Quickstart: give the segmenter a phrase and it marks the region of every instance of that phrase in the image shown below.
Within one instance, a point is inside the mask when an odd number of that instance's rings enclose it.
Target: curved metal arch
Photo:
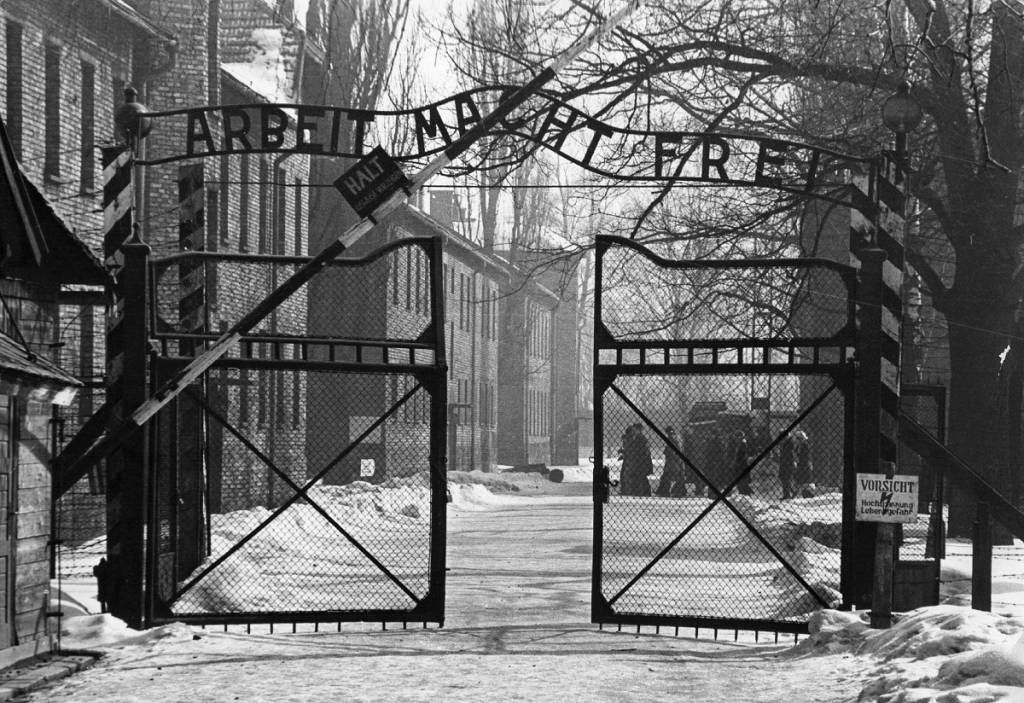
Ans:
[[[545,104],[517,117],[501,120],[491,134],[529,141],[598,176],[620,182],[693,183],[737,187],[763,187],[848,205],[871,217],[873,196],[880,166],[878,156],[861,157],[807,143],[741,131],[702,132],[629,129],[598,120],[546,90],[539,93]],[[480,119],[480,96],[492,95],[495,105],[519,87],[508,83],[475,87],[425,105],[397,110],[367,110],[338,106],[291,103],[257,103],[203,106],[148,113],[154,124],[172,118],[186,121],[184,153],[169,153],[135,160],[139,166],[150,166],[183,160],[243,153],[296,154],[358,158],[363,156],[366,126],[381,119],[405,120],[404,128],[416,136],[412,150],[391,156],[398,161],[413,162],[441,153]],[[847,198],[819,191],[824,187],[848,192],[854,184],[850,176],[820,181],[822,174],[838,174],[845,171],[862,173],[868,180],[867,203],[854,192]],[[601,144],[627,156],[620,170],[594,165],[593,158]],[[224,124],[238,118],[217,145],[209,126],[211,118]],[[344,151],[338,145],[340,129],[354,129],[357,145]],[[302,138],[285,139],[284,133],[302,126]],[[205,149],[195,152],[193,142],[201,142]],[[801,159],[786,158],[797,152]],[[314,139],[322,131],[320,142]]]

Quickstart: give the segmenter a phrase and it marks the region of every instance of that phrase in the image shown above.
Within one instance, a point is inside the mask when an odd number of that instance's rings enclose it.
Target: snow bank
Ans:
[[[189,640],[198,638],[191,628],[181,623],[173,623],[143,631],[133,629],[128,627],[125,622],[109,614],[98,614],[62,618],[61,631],[61,648],[67,650],[90,650],[110,647],[143,646],[163,640]]]
[[[923,701],[939,701],[953,703],[980,703],[992,701],[1024,701],[1024,618],[1003,616],[953,605],[940,605],[917,609],[902,616],[889,630],[873,630],[868,627],[869,614],[865,611],[851,612],[824,610],[814,614],[809,621],[811,636],[790,650],[795,655],[847,652],[876,661],[869,682],[863,689],[857,701],[878,701],[884,703],[907,703]]]

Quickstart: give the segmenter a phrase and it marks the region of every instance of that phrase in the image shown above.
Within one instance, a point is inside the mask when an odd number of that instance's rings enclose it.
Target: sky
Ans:
[[[970,703],[1024,701],[1024,584],[1015,568],[1024,557],[1024,543],[1002,550],[995,566],[998,614],[967,608],[957,580],[970,565],[969,553],[949,559],[942,604],[907,612],[891,630],[870,630],[865,612],[809,611],[810,637],[754,643],[750,632],[716,641],[663,632],[602,629],[588,623],[591,507],[589,467],[566,467],[566,481],[553,485],[539,474],[466,474],[453,483],[453,502],[449,505],[448,614],[444,628],[344,624],[340,632],[301,626],[294,632],[189,627],[178,622],[143,632],[129,630],[121,620],[97,613],[89,581],[63,582],[66,611],[83,613],[63,619],[62,647],[103,652],[97,665],[26,698],[30,703],[135,703],[143,701],[441,701],[648,701],[652,700],[751,701],[854,701]],[[406,509],[399,517],[409,519],[412,494],[405,488],[382,489],[362,483],[341,494],[349,521],[374,523],[396,517],[380,512]],[[788,509],[754,499],[742,509],[761,516]],[[818,497],[813,517],[828,520],[829,502]],[[962,555],[969,546],[951,542],[950,552]]]

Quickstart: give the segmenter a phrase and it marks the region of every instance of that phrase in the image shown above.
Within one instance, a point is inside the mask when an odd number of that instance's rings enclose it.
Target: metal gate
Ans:
[[[191,387],[163,409],[151,426],[146,579],[146,618],[152,624],[173,620],[200,623],[378,621],[444,622],[446,365],[443,344],[443,287],[440,238],[399,238],[360,258],[337,259],[278,308]],[[195,252],[150,260],[151,386],[158,387],[219,335],[219,315],[244,309],[303,264],[305,258]],[[195,296],[202,295],[205,320],[194,320]]]
[[[850,540],[848,487],[852,476],[853,354],[855,344],[854,269],[822,259],[721,261],[669,259],[626,238],[599,237],[596,248],[595,334],[595,523],[592,619],[596,622],[806,632],[806,613],[843,602],[843,548]]]

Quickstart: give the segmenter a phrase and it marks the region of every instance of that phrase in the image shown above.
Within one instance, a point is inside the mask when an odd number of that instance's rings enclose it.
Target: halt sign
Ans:
[[[856,509],[855,518],[862,521],[879,522],[912,522],[917,519],[919,484],[918,477],[913,475],[896,475],[856,473]]]
[[[377,146],[337,179],[333,183],[360,217],[368,217],[380,205],[399,189],[410,184],[400,167],[381,146]]]

